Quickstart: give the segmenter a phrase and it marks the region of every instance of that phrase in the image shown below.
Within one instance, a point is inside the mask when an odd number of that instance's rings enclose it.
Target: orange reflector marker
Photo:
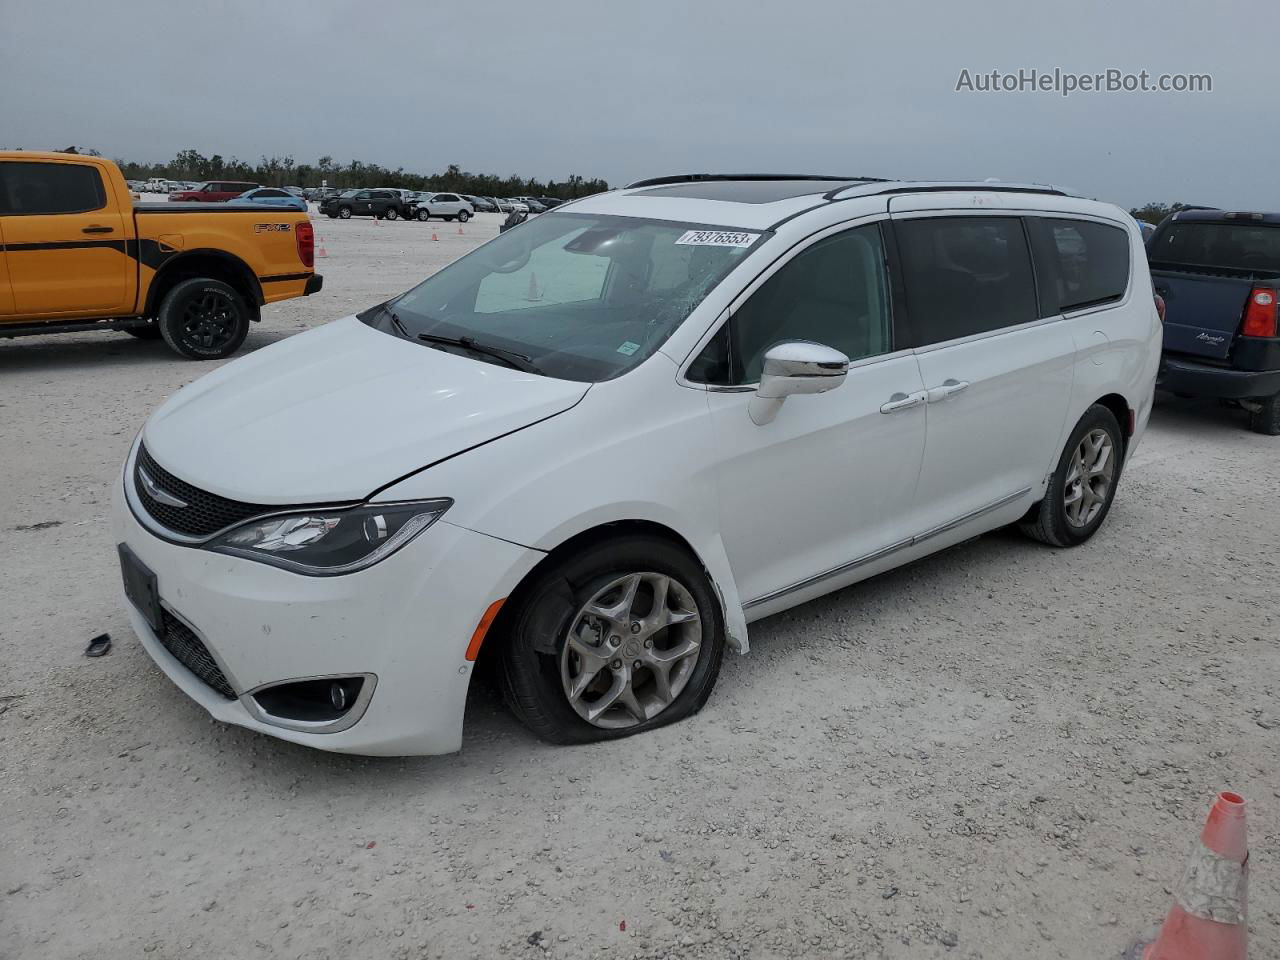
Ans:
[[[465,659],[470,662],[475,661],[488,631],[503,605],[506,598],[502,598],[492,603],[485,612],[475,630],[466,651]]]

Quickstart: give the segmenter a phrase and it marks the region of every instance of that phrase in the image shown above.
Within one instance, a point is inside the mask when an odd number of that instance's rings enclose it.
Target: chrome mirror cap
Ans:
[[[793,395],[822,393],[840,386],[846,378],[849,366],[849,358],[839,351],[821,344],[802,341],[794,341],[775,345],[766,352],[757,396],[766,399],[780,399]]]

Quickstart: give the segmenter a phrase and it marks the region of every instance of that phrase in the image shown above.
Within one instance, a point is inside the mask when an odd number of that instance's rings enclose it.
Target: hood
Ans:
[[[304,504],[357,500],[415,470],[572,408],[586,393],[590,384],[538,376],[408,342],[349,317],[267,347],[231,363],[179,391],[154,413],[144,428],[143,441],[158,464],[188,483],[227,498],[262,504]]]

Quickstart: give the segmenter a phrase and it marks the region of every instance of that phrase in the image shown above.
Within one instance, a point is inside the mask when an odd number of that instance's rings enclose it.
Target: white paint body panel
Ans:
[[[352,576],[313,578],[160,540],[139,525],[118,487],[115,534],[160,576],[160,595],[201,631],[240,691],[265,682],[343,672],[376,673],[377,687],[365,717],[341,734],[298,733],[266,725],[237,702],[219,699],[171,659],[132,610],[134,627],[161,668],[216,717],[312,746],[363,753],[435,753],[458,749],[470,667],[462,652],[488,604],[510,594],[546,553],[576,534],[623,520],[660,525],[684,541],[701,562],[722,600],[731,647],[747,650],[747,623],[1018,519],[1041,495],[1070,431],[1091,403],[1115,393],[1135,412],[1131,455],[1149,418],[1161,340],[1138,227],[1117,208],[1073,198],[968,192],[855,196],[825,204],[814,196],[751,204],[616,192],[568,204],[567,211],[639,216],[774,232],[745,258],[651,357],[621,377],[592,385],[543,378],[404,342],[348,319],[255,352],[186,388],[160,408],[144,428],[148,450],[167,471],[216,494],[268,505],[353,500],[454,499],[446,517],[389,559]],[[748,414],[751,391],[718,391],[683,381],[682,370],[738,302],[813,239],[874,219],[944,210],[1058,214],[1106,219],[1130,233],[1132,287],[1122,302],[977,338],[857,362],[841,386],[827,393],[786,398],[773,422],[757,427]],[[955,397],[886,416],[879,409],[893,394],[927,390],[952,377],[971,384]]]

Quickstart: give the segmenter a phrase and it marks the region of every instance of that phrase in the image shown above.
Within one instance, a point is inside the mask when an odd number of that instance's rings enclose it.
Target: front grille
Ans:
[[[216,692],[228,700],[236,699],[235,692],[207,648],[195,633],[166,609],[161,608],[163,627],[159,634],[159,640],[166,650],[199,679]]]
[[[140,444],[135,465],[134,483],[137,494],[148,513],[165,528],[191,537],[205,537],[250,518],[279,508],[231,500],[202,490],[175,477],[156,463],[144,446]],[[186,507],[177,507],[158,502],[148,493],[140,475],[143,469],[159,488],[185,503]]]

